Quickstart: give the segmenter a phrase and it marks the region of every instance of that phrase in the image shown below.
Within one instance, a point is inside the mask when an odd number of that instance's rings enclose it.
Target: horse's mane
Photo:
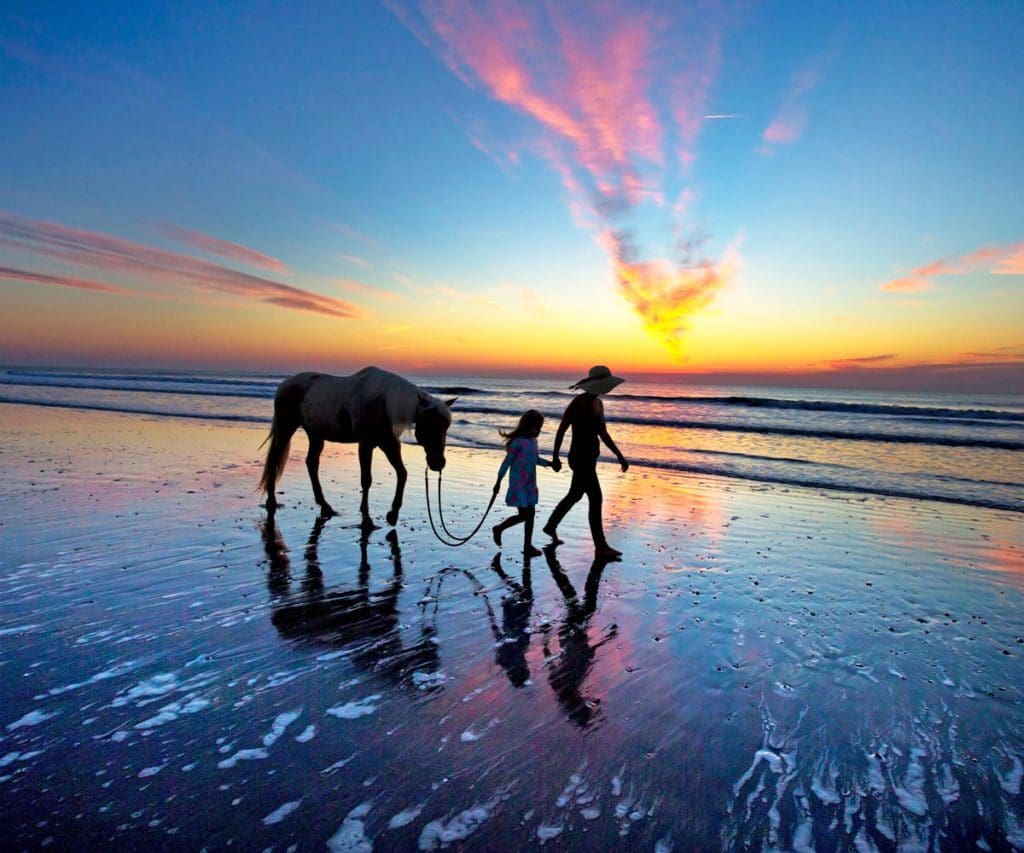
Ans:
[[[366,367],[351,376],[360,389],[362,400],[383,399],[386,412],[396,437],[406,431],[415,420],[417,410],[421,404],[421,394],[427,396],[443,410],[448,410],[442,401],[424,392],[411,382],[397,375],[375,367]]]

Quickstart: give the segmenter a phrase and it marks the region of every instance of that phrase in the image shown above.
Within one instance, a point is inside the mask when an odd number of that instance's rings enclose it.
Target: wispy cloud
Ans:
[[[66,287],[90,291],[117,294],[124,294],[130,292],[108,284],[75,277],[54,275],[7,267],[0,267],[0,280],[13,281],[19,281],[34,284],[39,284]]]
[[[808,119],[808,111],[805,103],[807,94],[819,84],[822,76],[819,68],[813,67],[802,71],[795,75],[789,90],[776,114],[760,135],[765,146],[758,150],[762,153],[773,153],[775,146],[791,144],[799,140],[805,131]]]
[[[829,360],[824,364],[833,369],[845,369],[861,367],[869,368],[892,361],[897,357],[896,354],[878,354],[880,355],[863,356]]]
[[[354,295],[364,296],[391,301],[396,301],[404,299],[402,295],[389,290],[373,286],[357,281],[349,279],[339,279],[335,281],[335,285],[340,289]]]
[[[375,246],[379,244],[377,240],[359,231],[352,227],[342,223],[329,223],[329,227],[349,239],[367,246]]]
[[[233,261],[279,273],[286,273],[290,270],[284,263],[270,256],[244,246],[207,235],[200,232],[174,225],[164,225],[161,230],[177,242],[203,252]]]
[[[532,120],[540,134],[533,147],[560,175],[575,222],[590,231],[606,251],[623,293],[650,329],[680,356],[686,317],[708,305],[719,288],[725,262],[690,266],[683,260],[669,260],[641,247],[638,226],[630,226],[629,219],[642,204],[670,218],[665,199],[677,197],[696,156],[696,140],[708,113],[709,92],[718,71],[721,18],[712,3],[690,11],[678,5],[662,14],[617,4],[529,4],[512,0],[429,0],[417,5],[401,0],[385,0],[398,18],[463,81]],[[518,155],[503,149],[497,154],[473,122],[472,142],[502,164],[517,162]],[[630,243],[629,261],[623,260],[622,241]],[[684,290],[692,294],[690,299],[674,298]]]
[[[366,259],[358,256],[346,254],[342,254],[338,256],[340,260],[358,266],[365,268],[369,268],[370,264]]]
[[[995,274],[1024,275],[1024,243],[1016,244],[1016,249],[1011,249],[1011,253],[1006,257],[1000,260],[991,271]]]
[[[941,259],[917,268],[905,276],[887,281],[879,286],[879,290],[890,293],[919,293],[935,289],[934,279],[939,276],[961,275],[973,272],[984,271],[996,274],[1024,275],[1024,241],[1001,246],[983,247],[973,252],[949,259]]]
[[[358,309],[344,301],[320,295],[288,284],[243,272],[188,255],[155,248],[114,236],[49,222],[31,220],[9,213],[0,213],[0,244],[31,254],[47,262],[54,262],[88,268],[100,276],[113,275],[130,279],[135,276],[171,288],[230,295],[295,309],[338,317],[358,317]],[[113,292],[141,292],[136,288],[114,288]],[[63,278],[46,272],[35,272],[40,277]],[[41,284],[59,282],[39,280]]]

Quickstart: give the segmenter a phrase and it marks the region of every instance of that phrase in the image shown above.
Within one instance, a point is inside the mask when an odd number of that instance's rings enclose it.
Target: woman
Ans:
[[[617,458],[624,473],[630,466],[607,432],[601,397],[625,381],[613,375],[606,366],[599,365],[591,368],[587,377],[570,386],[584,391],[570,402],[565,411],[554,440],[551,467],[556,472],[560,470],[559,450],[565,433],[571,426],[572,434],[568,458],[573,474],[568,493],[558,504],[542,530],[552,538],[554,544],[561,544],[562,540],[557,536],[557,527],[567,512],[586,494],[589,504],[588,519],[596,556],[604,558],[620,557],[621,552],[609,545],[603,531],[602,509],[603,497],[596,469],[600,446],[602,441]]]

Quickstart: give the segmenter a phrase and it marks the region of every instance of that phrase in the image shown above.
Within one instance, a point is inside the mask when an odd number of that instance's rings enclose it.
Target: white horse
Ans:
[[[386,517],[388,524],[395,526],[402,503],[408,473],[402,461],[400,435],[414,424],[416,441],[424,448],[428,467],[439,472],[444,468],[446,435],[452,419],[449,407],[456,399],[443,401],[425,392],[404,378],[375,367],[367,367],[348,377],[306,372],[282,381],[275,394],[273,422],[266,442],[270,443],[260,484],[267,495],[266,506],[269,514],[279,507],[273,489],[286,464],[291,437],[300,426],[306,431],[309,442],[306,464],[316,502],[323,516],[335,515],[335,511],[324,498],[318,474],[319,459],[326,441],[358,443],[362,496],[360,506],[363,527],[374,528],[368,509],[368,493],[372,482],[371,469],[372,455],[375,448],[381,449],[396,472],[396,489],[391,508]]]

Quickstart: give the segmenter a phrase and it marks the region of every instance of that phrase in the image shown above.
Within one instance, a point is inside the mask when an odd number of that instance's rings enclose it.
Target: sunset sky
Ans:
[[[348,371],[369,363],[414,372],[578,372],[598,362],[620,373],[676,372],[723,381],[793,379],[868,387],[967,387],[1024,392],[1024,9],[1020,3],[618,3],[432,2],[51,4],[13,0],[0,11],[0,362],[9,364]]]

